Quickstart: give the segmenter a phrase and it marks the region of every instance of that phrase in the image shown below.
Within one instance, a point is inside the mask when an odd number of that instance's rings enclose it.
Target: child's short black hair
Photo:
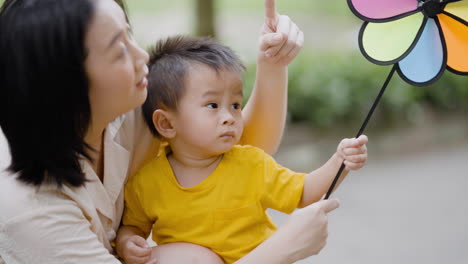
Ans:
[[[147,99],[142,108],[145,121],[148,126],[154,135],[160,137],[160,136],[153,124],[152,118],[153,112],[157,109],[164,109],[177,110],[177,105],[184,92],[184,84],[186,73],[190,66],[196,63],[205,65],[218,72],[222,70],[229,70],[241,73],[246,70],[239,58],[230,48],[225,46],[210,38],[202,38],[183,36],[174,36],[158,42],[150,51],[148,95]]]

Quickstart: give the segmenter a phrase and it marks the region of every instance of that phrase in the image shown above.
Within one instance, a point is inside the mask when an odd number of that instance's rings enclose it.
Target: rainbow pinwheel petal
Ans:
[[[467,20],[468,22],[468,1],[461,1],[459,2],[455,2],[450,4],[446,6],[444,10],[445,12],[455,16],[465,21],[465,25]]]
[[[415,42],[419,33],[423,29],[425,18],[420,12],[407,17],[386,23],[365,23],[361,29],[360,38],[360,43],[361,49],[366,57],[373,62],[377,64],[386,65],[392,64],[398,61],[408,53]]]
[[[447,65],[449,69],[459,74],[468,74],[468,26],[444,14],[440,14],[438,17],[444,36],[447,47]]]
[[[375,64],[386,65],[398,63],[397,71],[404,80],[414,85],[427,85],[437,80],[447,68],[454,73],[468,75],[468,0],[458,1],[446,0],[442,1],[437,0],[347,0],[354,13],[365,21],[359,35],[359,43],[361,51],[366,58]]]
[[[436,23],[433,19],[428,19],[423,32],[418,42],[410,54],[400,61],[398,65],[400,75],[408,82],[417,85],[424,83],[428,83],[437,78],[442,74],[445,68],[446,60],[444,49],[443,40]]]
[[[366,21],[371,21],[376,22],[376,20],[384,20],[400,18],[406,14],[409,14],[417,10],[418,6],[417,0],[348,0],[348,3],[351,9],[357,16]]]

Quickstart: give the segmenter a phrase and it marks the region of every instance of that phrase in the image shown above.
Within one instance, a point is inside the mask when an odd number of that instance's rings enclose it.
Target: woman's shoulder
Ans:
[[[6,225],[15,221],[21,221],[38,215],[44,214],[44,210],[55,205],[77,205],[70,207],[78,208],[77,203],[65,193],[72,191],[69,187],[59,188],[54,184],[42,184],[41,187],[26,184],[17,179],[17,175],[11,172],[7,169],[11,160],[8,144],[0,128],[0,226]]]
[[[2,223],[21,214],[24,208],[28,209],[34,206],[30,198],[34,194],[34,190],[29,186],[27,186],[19,182],[14,175],[7,170],[11,160],[8,144],[0,128],[0,223]]]
[[[130,175],[135,174],[143,165],[150,161],[153,157],[157,156],[159,149],[159,140],[151,133],[144,120],[141,109],[140,107],[125,114],[114,121],[110,126],[117,128],[115,136],[115,140],[131,153],[132,159],[131,158]]]
[[[46,209],[58,205],[68,207],[71,205],[77,208],[75,201],[68,196],[64,188],[59,188],[55,185],[50,185],[44,184],[40,187],[25,184],[16,179],[15,175],[13,175],[3,170],[0,174],[0,223],[4,224],[18,219],[37,214]]]
[[[2,255],[6,261],[15,260],[19,263],[62,263],[65,258],[71,263],[90,263],[94,261],[108,259],[98,263],[118,263],[116,259],[108,253],[111,249],[107,235],[97,222],[90,218],[80,204],[80,200],[73,198],[74,193],[87,192],[84,188],[79,187],[75,190],[66,186],[59,188],[54,185],[42,185],[40,188],[22,184],[11,175],[0,174],[0,246],[4,251],[0,250]],[[70,248],[76,249],[70,252]]]
[[[23,184],[17,180],[15,176],[3,169],[2,169],[0,173],[0,223],[8,222],[7,221],[19,216],[26,211],[30,211],[31,209],[36,207],[35,201],[34,197],[35,193],[34,189],[30,186]]]

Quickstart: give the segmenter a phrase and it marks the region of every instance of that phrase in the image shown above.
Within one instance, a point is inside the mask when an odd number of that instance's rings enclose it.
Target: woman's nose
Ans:
[[[134,62],[135,67],[135,71],[137,72],[141,71],[142,67],[148,64],[149,60],[149,55],[145,50],[138,46],[139,45],[135,43],[135,53],[134,57],[135,63]]]

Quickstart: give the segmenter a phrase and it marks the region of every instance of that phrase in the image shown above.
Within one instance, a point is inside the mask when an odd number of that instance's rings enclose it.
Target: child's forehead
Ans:
[[[206,65],[197,63],[190,66],[185,78],[186,88],[188,90],[196,90],[200,92],[212,91],[213,93],[217,91],[221,92],[227,90],[231,91],[236,94],[240,93],[242,96],[242,74],[235,70],[224,68],[217,70]]]

